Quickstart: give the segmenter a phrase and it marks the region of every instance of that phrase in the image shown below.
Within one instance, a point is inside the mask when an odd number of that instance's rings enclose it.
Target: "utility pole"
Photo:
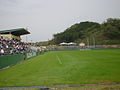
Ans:
[[[87,36],[87,45],[89,49],[89,44],[90,46],[89,42],[89,38]]]
[[[93,34],[93,43],[94,49],[96,46],[95,36]]]

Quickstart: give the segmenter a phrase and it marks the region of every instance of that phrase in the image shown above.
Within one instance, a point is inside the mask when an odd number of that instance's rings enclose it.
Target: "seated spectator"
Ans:
[[[28,52],[29,48],[28,50],[28,45],[24,43],[19,40],[11,39],[11,40],[6,38],[0,37],[0,55],[3,55],[16,54]]]

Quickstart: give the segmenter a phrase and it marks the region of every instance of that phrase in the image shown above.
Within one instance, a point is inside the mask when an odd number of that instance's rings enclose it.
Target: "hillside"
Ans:
[[[62,42],[75,42],[79,43],[82,42],[87,43],[88,40],[91,46],[92,44],[93,46],[93,40],[97,45],[116,44],[120,44],[120,19],[114,19],[110,18],[108,19],[104,22],[101,24],[100,24],[96,22],[92,22],[88,21],[79,23],[77,23],[68,28],[63,32],[62,32],[55,34],[54,35],[54,36],[53,40],[50,41],[53,42],[51,43],[58,44]]]

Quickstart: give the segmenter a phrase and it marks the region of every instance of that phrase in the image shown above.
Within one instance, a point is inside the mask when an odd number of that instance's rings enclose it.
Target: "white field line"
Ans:
[[[58,55],[56,55],[57,59],[58,60],[61,65],[62,63],[62,62],[60,58],[59,59]]]

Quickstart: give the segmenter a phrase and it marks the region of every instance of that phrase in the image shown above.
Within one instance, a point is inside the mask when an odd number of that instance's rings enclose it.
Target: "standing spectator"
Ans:
[[[1,48],[0,51],[0,56],[4,55],[4,49]]]

